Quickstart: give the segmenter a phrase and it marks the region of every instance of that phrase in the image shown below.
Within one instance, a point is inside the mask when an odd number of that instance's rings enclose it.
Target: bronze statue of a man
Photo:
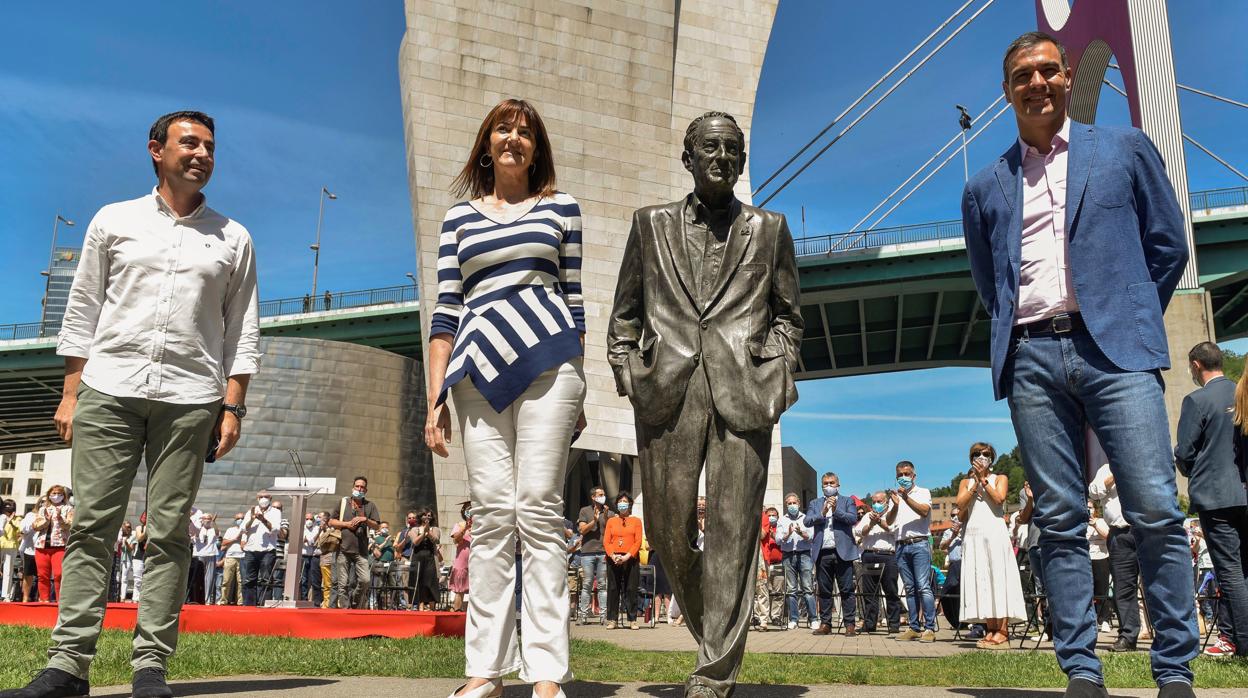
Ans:
[[[798,397],[793,379],[802,332],[795,252],[784,215],[742,204],[732,191],[746,164],[745,136],[731,115],[710,111],[694,120],[685,133],[682,161],[694,178],[694,192],[678,202],[639,209],[634,215],[621,266],[608,333],[608,350],[619,393],[629,398],[635,410],[648,540],[659,553],[699,650],[697,667],[688,681],[686,696],[727,696],[732,693],[744,651],[754,589],[766,471],[774,425]],[[705,463],[707,507],[703,550],[696,549],[698,484]]]

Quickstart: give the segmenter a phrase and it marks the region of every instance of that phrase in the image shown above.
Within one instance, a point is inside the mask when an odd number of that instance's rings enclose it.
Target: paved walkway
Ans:
[[[174,694],[179,698],[195,696],[228,695],[238,698],[324,698],[328,696],[366,696],[370,698],[441,698],[450,694],[461,682],[457,680],[435,679],[422,680],[368,677],[257,677],[253,676],[173,682]],[[959,689],[903,687],[821,686],[740,686],[734,698],[860,698],[865,695],[900,696],[907,698],[1060,698],[1062,691],[1057,689]],[[564,687],[568,698],[622,698],[627,697],[662,698],[683,698],[683,687],[671,684],[629,684],[576,682]],[[1242,698],[1248,694],[1246,689],[1206,689],[1196,691],[1200,698]],[[93,698],[129,698],[129,686],[92,688]],[[1113,698],[1155,697],[1156,689],[1111,690]],[[504,698],[529,698],[532,688],[521,684],[505,686]]]
[[[814,636],[808,628],[801,626],[795,630],[771,629],[765,632],[751,631],[747,639],[747,652],[764,653],[926,658],[941,658],[975,650],[975,641],[966,639],[954,640],[952,631],[940,630],[935,643],[900,642],[882,632],[848,638],[841,634]],[[696,651],[697,646],[687,628],[661,624],[652,629],[643,626],[637,631],[621,629],[607,630],[600,624],[580,625],[573,624],[572,637],[578,639],[608,641],[625,648],[658,651]],[[1036,649],[1035,641],[1026,642],[1019,650],[1019,642],[1014,639],[1010,652],[1000,652],[1005,654]],[[1117,636],[1113,634],[1100,634],[1099,649],[1107,650]],[[1053,648],[1051,641],[1039,644],[1041,651],[1051,652]],[[1139,647],[1144,652],[1150,647],[1147,640],[1140,640]]]

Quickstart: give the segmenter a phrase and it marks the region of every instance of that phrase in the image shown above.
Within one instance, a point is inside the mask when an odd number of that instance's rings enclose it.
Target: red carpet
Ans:
[[[378,611],[369,610],[255,608],[251,607],[186,605],[182,610],[179,624],[181,632],[222,633],[236,635],[281,636],[311,639],[343,639],[376,636],[403,638],[422,636],[463,637],[466,614],[449,612]],[[0,606],[0,624],[53,628],[57,617],[57,605],[49,603],[5,603]],[[104,618],[104,628],[134,630],[138,606],[131,603],[109,603]]]

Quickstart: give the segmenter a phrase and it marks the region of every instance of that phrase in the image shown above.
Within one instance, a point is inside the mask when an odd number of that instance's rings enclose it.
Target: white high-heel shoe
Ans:
[[[502,694],[502,679],[493,679],[489,683],[483,684],[465,693],[459,693],[467,684],[467,682],[453,691],[448,698],[501,698]]]

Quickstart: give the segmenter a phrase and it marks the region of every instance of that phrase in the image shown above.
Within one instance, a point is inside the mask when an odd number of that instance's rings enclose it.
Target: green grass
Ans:
[[[283,667],[284,674],[314,676],[354,676],[360,674],[415,678],[450,678],[463,676],[463,640],[437,638],[336,640],[317,641],[204,634],[184,634],[169,667],[172,680],[273,673],[274,667]],[[1062,686],[1066,683],[1050,651],[1003,653],[972,652],[939,659],[906,659],[883,657],[838,657],[772,654],[747,654],[739,680],[745,684],[846,684],[1037,688]],[[607,682],[638,681],[682,684],[695,664],[693,652],[659,652],[623,649],[608,642],[572,641],[572,667],[579,680]],[[0,688],[23,685],[46,662],[47,629],[0,626],[0,647],[6,648],[0,664]],[[105,631],[92,672],[92,684],[99,686],[129,683],[130,633]],[[1153,686],[1145,653],[1104,656],[1107,684],[1116,688]],[[1248,661],[1196,661],[1197,686],[1205,688],[1248,687]]]

